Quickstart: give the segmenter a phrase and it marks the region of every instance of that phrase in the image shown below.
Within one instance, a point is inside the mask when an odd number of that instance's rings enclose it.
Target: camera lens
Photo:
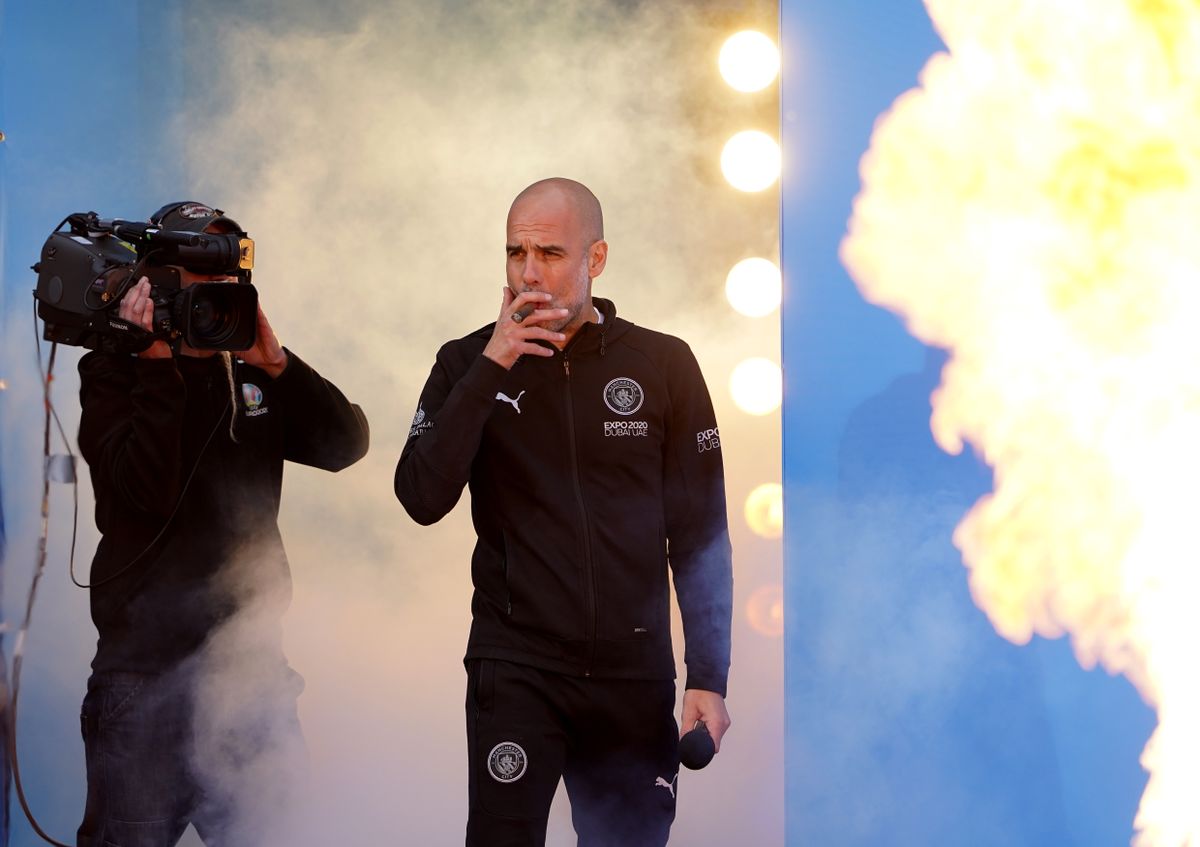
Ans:
[[[222,308],[223,304],[216,303],[209,297],[193,303],[191,313],[191,324],[193,331],[197,336],[206,338],[215,337],[220,337],[229,326],[232,316],[228,311]]]
[[[185,308],[186,324],[184,332],[187,343],[195,349],[226,350],[234,351],[247,349],[253,345],[256,335],[257,313],[257,291],[250,285],[223,283],[197,283],[184,290],[188,301]]]

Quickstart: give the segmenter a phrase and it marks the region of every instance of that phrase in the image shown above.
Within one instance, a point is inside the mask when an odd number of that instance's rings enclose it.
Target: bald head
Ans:
[[[539,292],[538,311],[561,310],[566,313],[552,320],[547,317],[539,319],[541,328],[562,333],[563,339],[553,342],[561,348],[583,324],[599,320],[591,296],[592,280],[601,274],[606,264],[608,246],[604,239],[600,203],[584,185],[568,179],[552,178],[534,183],[519,194],[509,210],[506,228],[506,277],[510,293],[506,295],[506,309],[512,300],[529,292]]]
[[[560,177],[554,177],[535,182],[520,192],[514,200],[509,212],[510,223],[519,207],[535,202],[559,200],[569,207],[585,243],[590,244],[604,239],[602,210],[599,201],[587,187],[577,181]]]

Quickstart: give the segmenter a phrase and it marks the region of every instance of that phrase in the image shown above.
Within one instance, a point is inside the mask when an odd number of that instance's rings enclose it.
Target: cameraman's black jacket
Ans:
[[[80,450],[89,464],[96,500],[96,523],[102,535],[91,569],[91,611],[99,636],[93,671],[161,672],[193,653],[220,622],[250,603],[280,615],[290,599],[290,575],[277,523],[284,459],[336,472],[358,460],[368,449],[368,427],[361,410],[289,350],[287,368],[275,379],[247,364],[235,365],[236,405],[233,401],[222,357],[158,359],[92,352],[80,359],[81,393]],[[178,503],[178,511],[159,540],[133,564],[160,531]],[[235,444],[229,433],[231,406],[234,417]],[[178,500],[194,467],[194,476]]]
[[[719,437],[710,398],[695,358],[684,341],[617,319],[612,302],[594,299],[605,321],[585,324],[565,348],[551,357],[522,357],[509,371],[481,355],[495,324],[443,346],[422,393],[414,422],[396,471],[395,492],[411,516],[422,525],[436,522],[453,508],[468,483],[477,542],[473,556],[473,621],[466,658],[494,658],[524,663],[567,674],[650,679],[675,677],[669,617],[668,560],[673,574],[685,631],[686,687],[725,692],[729,665],[732,575]]]

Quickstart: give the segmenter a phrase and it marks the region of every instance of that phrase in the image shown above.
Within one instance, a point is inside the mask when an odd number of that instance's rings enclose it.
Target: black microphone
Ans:
[[[678,747],[680,763],[691,770],[698,770],[705,767],[714,757],[716,750],[714,740],[708,732],[704,722],[698,719],[693,729],[685,734],[680,738]]]
[[[158,226],[150,223],[117,219],[97,219],[97,223],[102,231],[110,231],[118,237],[134,243],[145,240],[160,245],[185,246],[196,246],[202,237],[199,233],[163,230]]]

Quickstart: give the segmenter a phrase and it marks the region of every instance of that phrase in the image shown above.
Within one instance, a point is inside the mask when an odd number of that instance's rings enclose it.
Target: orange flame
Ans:
[[[862,167],[863,182],[841,258],[867,298],[902,315],[915,336],[952,352],[933,400],[932,430],[939,445],[956,454],[969,441],[995,469],[995,491],[974,506],[955,532],[976,601],[1002,635],[1016,643],[1069,634],[1080,664],[1125,674],[1157,712],[1159,723],[1140,760],[1151,776],[1134,825],[1136,847],[1200,846],[1200,674],[1190,644],[1200,596],[1192,521],[1197,520],[1193,489],[1200,480],[1200,12],[1197,0],[925,0],[950,53],[934,55],[922,72],[920,88],[902,95],[878,125]]]

